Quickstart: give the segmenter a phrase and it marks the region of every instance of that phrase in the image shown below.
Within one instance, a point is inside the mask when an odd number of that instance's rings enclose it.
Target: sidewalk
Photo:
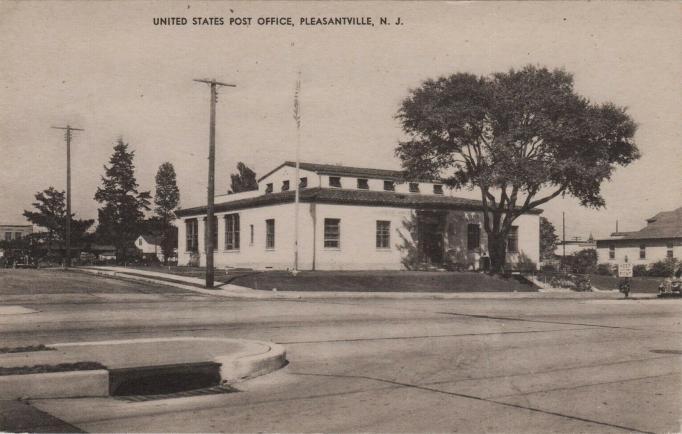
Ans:
[[[33,367],[43,365],[52,366],[82,362],[96,362],[103,365],[98,369],[59,372],[0,375],[0,399],[73,397],[88,396],[107,396],[116,389],[114,382],[143,376],[147,373],[160,370],[190,372],[194,369],[203,369],[209,364],[219,371],[221,383],[229,383],[270,372],[283,366],[286,362],[286,353],[281,345],[261,341],[221,338],[175,337],[51,344],[47,346],[48,350],[0,354],[0,367],[7,368]]]
[[[221,282],[215,282],[215,289],[205,289],[203,279],[124,267],[93,266],[74,268],[76,270],[106,276],[128,279],[159,284],[165,284],[207,295],[235,298],[270,299],[324,299],[333,298],[356,299],[543,299],[618,299],[623,297],[617,290],[610,291],[580,292],[569,291],[517,292],[476,292],[458,293],[424,292],[415,293],[405,292],[342,292],[320,291],[264,291]],[[641,299],[649,299],[656,298],[656,294],[639,294],[632,298]]]

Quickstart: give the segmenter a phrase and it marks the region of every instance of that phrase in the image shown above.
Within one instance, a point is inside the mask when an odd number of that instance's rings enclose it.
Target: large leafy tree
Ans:
[[[238,162],[237,167],[237,173],[230,174],[231,184],[228,194],[238,193],[240,192],[256,190],[258,189],[258,185],[256,177],[256,173],[242,162]]]
[[[624,109],[611,103],[595,104],[574,92],[572,75],[562,70],[553,70],[532,66],[480,77],[466,73],[457,73],[450,76],[424,82],[410,93],[402,103],[397,116],[409,138],[399,143],[396,153],[409,175],[423,177],[442,177],[451,188],[468,188],[480,190],[492,272],[501,272],[505,263],[507,237],[515,219],[560,195],[572,195],[584,206],[598,208],[606,205],[600,190],[601,183],[610,178],[616,166],[625,166],[640,156],[633,139],[637,126]]]
[[[556,232],[555,226],[545,217],[540,217],[540,255],[542,259],[549,259],[553,257],[559,239]]]
[[[154,200],[155,206],[155,212],[160,221],[161,248],[164,255],[164,264],[167,264],[168,258],[173,253],[174,247],[177,243],[177,237],[175,228],[171,223],[175,217],[174,212],[178,205],[180,197],[179,190],[176,179],[176,174],[173,165],[168,162],[164,162],[159,168],[156,175],[156,188]]]
[[[94,199],[102,205],[98,210],[98,221],[97,234],[100,240],[115,245],[117,252],[117,260],[122,261],[126,260],[128,249],[139,235],[144,216],[144,211],[149,209],[151,194],[147,191],[139,192],[137,182],[134,173],[134,151],[129,151],[126,143],[120,138],[114,147],[114,151],[109,161],[109,167],[104,166],[105,174],[102,178],[102,186],[97,188]]]
[[[46,237],[48,253],[51,251],[53,241],[65,241],[66,221],[65,192],[57,190],[51,186],[43,191],[37,192],[34,196],[36,201],[32,204],[36,211],[32,211],[24,210],[23,214],[32,224],[46,229]],[[95,221],[91,219],[74,219],[75,214],[71,215],[71,237],[72,241],[77,243],[85,238],[87,231]]]

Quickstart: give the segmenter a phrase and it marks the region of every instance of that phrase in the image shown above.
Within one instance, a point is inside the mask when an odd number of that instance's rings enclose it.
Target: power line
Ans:
[[[75,128],[68,125],[65,127],[52,127],[50,128],[65,130],[65,136],[67,155],[67,183],[66,206],[66,266],[67,268],[71,266],[71,176],[70,153],[70,147],[72,135],[72,131],[83,131],[85,129]]]

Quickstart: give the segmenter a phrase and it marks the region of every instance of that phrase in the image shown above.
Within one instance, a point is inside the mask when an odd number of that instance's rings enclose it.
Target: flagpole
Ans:
[[[294,234],[295,238],[294,247],[294,272],[298,272],[299,265],[298,261],[299,255],[299,210],[300,188],[300,176],[299,172],[300,168],[300,143],[301,139],[300,128],[300,108],[299,97],[301,85],[301,74],[299,70],[296,86],[294,106],[294,119],[296,120],[297,130],[296,149],[295,153],[296,163],[294,185],[295,183],[295,223]]]

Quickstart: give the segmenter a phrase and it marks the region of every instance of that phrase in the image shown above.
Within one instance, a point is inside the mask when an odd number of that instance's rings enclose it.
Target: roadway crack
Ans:
[[[400,340],[417,339],[440,338],[459,337],[482,336],[517,334],[546,333],[570,331],[590,330],[592,328],[566,328],[564,329],[532,330],[510,331],[475,333],[444,334],[440,335],[425,335],[403,336],[382,337],[364,338],[333,339],[327,340],[301,341],[291,341],[275,342],[284,345],[326,343],[349,342],[376,341],[385,340]]]
[[[583,326],[613,329],[636,330],[641,330],[636,328],[617,326],[612,326],[600,324],[566,322],[534,319],[511,317],[494,316],[478,314],[468,314],[453,312],[435,312],[435,313],[447,315],[483,319],[503,321],[513,321],[550,324],[564,325]]]
[[[650,376],[634,377],[625,379],[584,384],[574,386],[560,387],[528,392],[522,392],[511,394],[492,396],[486,398],[491,400],[536,394],[559,391],[572,390],[589,387],[622,383],[641,380],[659,378],[669,376],[680,375],[680,372],[672,372],[664,374]]]
[[[296,375],[330,377],[343,378],[362,379],[367,380],[430,392],[463,398],[524,410],[555,416],[619,429],[631,432],[635,432],[649,434],[655,433],[638,429],[582,417],[546,410],[540,408],[500,401],[493,399],[466,394],[446,391],[429,387],[374,377],[357,375],[322,374],[308,373],[290,373]]]

